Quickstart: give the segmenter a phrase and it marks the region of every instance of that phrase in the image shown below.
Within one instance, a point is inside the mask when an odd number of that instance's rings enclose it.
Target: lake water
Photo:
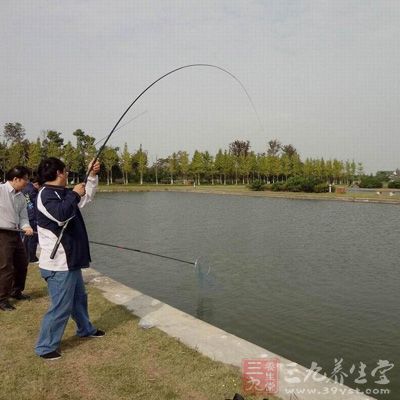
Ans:
[[[94,203],[85,209],[84,214],[91,240],[131,247],[189,260],[200,257],[212,266],[212,290],[202,290],[191,266],[136,253],[92,245],[93,267],[119,281],[197,317],[309,368],[314,360],[329,377],[335,368],[335,359],[342,360],[345,384],[362,389],[374,387],[391,389],[391,395],[374,396],[383,399],[397,399],[400,394],[400,314],[399,289],[400,235],[399,206],[391,205],[320,201],[309,201],[187,193],[150,192],[146,193],[99,193]],[[371,375],[380,360],[387,360],[395,366],[385,373],[391,384],[383,385],[373,384],[382,378],[383,369],[378,369]],[[355,384],[362,361],[365,365],[367,384]]]

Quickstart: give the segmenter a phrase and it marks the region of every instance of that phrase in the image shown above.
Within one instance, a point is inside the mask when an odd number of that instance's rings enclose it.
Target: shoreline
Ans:
[[[114,186],[110,187],[101,185],[97,191],[99,193],[115,193],[142,192],[177,192],[203,194],[228,195],[254,197],[277,198],[291,200],[336,201],[373,204],[383,204],[400,205],[400,195],[398,199],[389,198],[379,198],[378,195],[362,197],[363,196],[351,196],[348,194],[339,195],[334,193],[331,194],[327,193],[319,194],[309,193],[280,192],[262,191],[252,191],[242,186],[236,187],[223,188],[207,186],[200,187],[176,186],[163,185],[155,186],[146,185],[142,186]]]
[[[209,358],[214,362],[220,362],[228,366],[242,368],[244,360],[277,360],[277,391],[273,396],[269,395],[268,399],[291,400],[295,399],[308,400],[321,400],[321,394],[329,394],[330,400],[360,400],[374,400],[376,399],[315,372],[316,379],[308,380],[309,370],[301,365],[296,363],[266,349],[188,314],[111,278],[99,272],[92,267],[84,272],[85,282],[99,290],[107,301],[125,308],[134,316],[156,328],[200,354]],[[294,374],[302,381],[298,383],[289,381]],[[296,396],[296,392],[298,392],[301,397]]]

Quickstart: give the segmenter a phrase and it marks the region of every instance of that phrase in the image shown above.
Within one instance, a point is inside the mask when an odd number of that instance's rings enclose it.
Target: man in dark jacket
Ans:
[[[27,186],[23,189],[22,193],[24,194],[26,200],[28,216],[30,225],[35,232],[37,230],[36,213],[36,200],[40,186],[37,177],[31,179]],[[37,247],[38,243],[38,239],[37,235],[33,235],[29,236],[25,235],[24,238],[24,244],[27,256],[30,263],[38,263],[38,259],[36,255]]]
[[[51,305],[43,319],[35,350],[38,355],[47,360],[52,360],[60,358],[59,346],[69,317],[73,318],[77,325],[77,335],[81,337],[102,337],[106,333],[95,328],[90,321],[88,313],[87,297],[83,280],[81,269],[89,267],[90,259],[88,236],[80,209],[93,199],[98,183],[97,173],[101,170],[98,161],[93,167],[86,183],[76,184],[72,190],[66,188],[68,173],[63,162],[56,158],[48,158],[41,162],[38,169],[39,182],[44,186],[40,189],[37,199],[37,226],[41,251],[39,261],[41,276],[46,280],[51,301]],[[54,258],[49,258],[63,226],[69,220],[62,238],[60,246]]]

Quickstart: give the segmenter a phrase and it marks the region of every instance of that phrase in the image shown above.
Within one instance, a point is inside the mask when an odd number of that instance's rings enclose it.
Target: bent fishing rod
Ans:
[[[112,135],[116,130],[119,124],[128,112],[132,107],[141,97],[145,93],[152,87],[160,81],[166,77],[174,73],[183,69],[195,67],[205,67],[214,68],[219,70],[227,74],[233,78],[241,87],[245,93],[256,115],[261,126],[261,120],[259,116],[252,100],[248,92],[243,84],[237,77],[227,70],[221,67],[211,64],[199,63],[195,64],[191,64],[179,67],[170,71],[163,75],[153,82],[142,91],[125,110],[112,129],[104,142],[97,153],[94,159],[91,163],[84,179],[85,184],[94,165],[99,158]],[[61,230],[50,256],[50,259],[54,259],[62,239],[64,232],[68,225],[70,220],[67,220],[64,224]]]
[[[89,241],[89,243],[97,245],[109,247],[124,250],[140,253],[157,257],[171,260],[183,263],[193,265],[195,269],[198,265],[198,258],[194,262],[192,261],[184,260],[179,258],[168,256],[157,253],[142,250],[123,246],[94,241]],[[21,233],[25,233],[24,229],[12,228],[0,228],[0,230],[5,231]],[[33,231],[34,236],[39,234],[35,231]]]

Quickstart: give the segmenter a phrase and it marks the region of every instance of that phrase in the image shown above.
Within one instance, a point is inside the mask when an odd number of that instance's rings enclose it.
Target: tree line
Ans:
[[[255,181],[266,183],[284,182],[293,177],[314,178],[324,182],[335,184],[350,184],[364,175],[363,165],[352,160],[342,161],[337,159],[309,158],[302,160],[296,148],[290,144],[285,145],[276,139],[268,140],[264,153],[253,152],[249,141],[234,140],[227,149],[220,149],[214,156],[208,151],[194,151],[192,156],[185,150],[177,151],[164,158],[158,158],[150,165],[147,151],[141,146],[131,153],[126,142],[121,150],[119,147],[106,146],[100,158],[102,169],[100,179],[108,184],[136,182],[141,184],[145,183],[222,184],[250,184]],[[72,134],[76,138],[74,144],[70,141],[65,142],[61,132],[53,130],[43,131],[40,137],[32,141],[26,140],[24,127],[19,122],[5,124],[3,132],[4,139],[0,144],[0,168],[3,174],[11,167],[17,165],[26,165],[34,172],[43,157],[55,157],[63,159],[74,181],[78,182],[84,174],[89,160],[93,158],[101,141],[96,143],[96,139],[79,128]]]

